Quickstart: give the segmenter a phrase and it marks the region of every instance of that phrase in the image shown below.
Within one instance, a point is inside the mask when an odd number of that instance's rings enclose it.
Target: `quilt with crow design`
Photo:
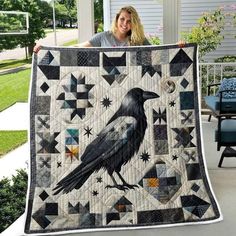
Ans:
[[[73,48],[43,47],[34,57],[31,89],[30,110],[31,122],[30,127],[31,161],[30,185],[27,203],[27,214],[25,228],[25,233],[77,232],[116,229],[139,228],[214,222],[221,220],[220,211],[208,180],[202,147],[203,143],[200,126],[198,77],[197,72],[197,47],[193,44],[187,44],[181,49],[177,45],[115,48]]]

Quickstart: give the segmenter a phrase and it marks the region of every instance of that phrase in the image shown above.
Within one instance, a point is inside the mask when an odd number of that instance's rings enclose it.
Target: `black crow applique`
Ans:
[[[106,170],[111,178],[114,185],[109,185],[105,188],[116,188],[124,191],[128,189],[132,189],[139,186],[129,184],[126,182],[120,173],[121,167],[131,160],[131,159],[138,151],[144,137],[147,126],[147,121],[144,109],[144,102],[150,99],[158,98],[159,97],[155,92],[145,91],[139,88],[132,88],[125,96],[118,110],[111,118],[95,139],[87,146],[81,157],[81,164],[56,184],[58,185],[53,189],[55,195],[61,192],[64,193],[68,193],[75,189],[79,189],[93,173],[98,171],[102,168]],[[114,171],[121,180],[122,184],[118,184],[113,175]]]

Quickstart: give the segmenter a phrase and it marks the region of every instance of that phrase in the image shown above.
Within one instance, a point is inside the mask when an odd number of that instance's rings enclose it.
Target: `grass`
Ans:
[[[5,154],[21,145],[27,141],[27,132],[26,130],[22,130],[20,131],[0,131],[0,141],[1,139],[0,146],[0,157]]]
[[[1,111],[12,105],[16,102],[27,102],[28,100],[28,94],[30,78],[30,69],[26,69],[15,73],[0,75],[0,111]]]
[[[25,65],[26,64],[30,64],[31,62],[31,58],[29,59],[13,60],[4,60],[0,61],[0,70],[15,68],[21,66]]]
[[[53,29],[51,28],[45,28],[44,30],[46,34],[49,33],[53,32]]]
[[[72,46],[78,44],[78,40],[76,39],[74,40],[72,40],[63,44],[62,46]]]

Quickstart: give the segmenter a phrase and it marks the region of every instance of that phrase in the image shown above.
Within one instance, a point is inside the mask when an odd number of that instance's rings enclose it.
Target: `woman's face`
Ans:
[[[119,16],[118,20],[117,21],[117,28],[119,32],[120,33],[126,35],[131,29],[131,14],[126,11],[122,11]]]

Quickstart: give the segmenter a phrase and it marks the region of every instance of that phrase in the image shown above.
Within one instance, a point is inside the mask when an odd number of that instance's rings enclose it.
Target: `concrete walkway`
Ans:
[[[30,157],[30,151],[29,144],[28,142],[10,152],[4,156],[0,158],[0,180],[5,177],[7,177],[11,178],[13,174],[14,175],[16,174],[18,169],[23,169],[27,170],[28,168]]]
[[[28,103],[17,103],[2,112],[0,112],[0,130],[29,130],[29,107]],[[27,169],[29,161],[30,154],[29,147],[29,143],[27,143],[23,145],[8,153],[2,157],[0,157],[0,180],[4,177],[10,177],[15,174],[17,169]]]
[[[30,68],[31,68],[31,64],[27,64],[14,68],[4,69],[0,70],[0,75],[2,75],[6,74],[20,72],[18,71],[24,70]]]
[[[0,113],[0,130],[28,130],[29,128],[29,104],[27,103],[18,103],[18,102],[11,106],[7,109],[1,112]]]

